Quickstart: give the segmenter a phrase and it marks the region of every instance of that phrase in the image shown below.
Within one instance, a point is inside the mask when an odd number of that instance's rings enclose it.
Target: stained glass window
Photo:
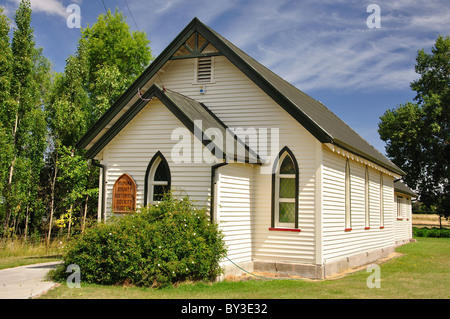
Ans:
[[[295,221],[295,203],[291,203],[281,202],[279,204],[279,222],[282,223],[294,223]]]
[[[288,155],[287,154],[284,158],[280,167],[280,174],[295,174],[295,167],[293,162],[290,156]]]
[[[279,197],[282,198],[294,198],[295,196],[295,178],[280,178],[279,187]]]

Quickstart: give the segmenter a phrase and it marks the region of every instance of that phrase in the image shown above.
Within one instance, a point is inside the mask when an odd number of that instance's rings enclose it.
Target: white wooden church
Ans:
[[[227,274],[241,271],[235,264],[248,271],[278,272],[313,278],[325,278],[345,269],[370,263],[393,252],[396,246],[411,241],[412,235],[411,200],[416,195],[400,181],[405,173],[379,152],[321,103],[313,99],[266,68],[195,17],[85,135],[76,146],[87,151],[87,157],[95,160],[100,169],[99,194],[99,219],[105,220],[114,214],[128,213],[138,207],[158,202],[163,192],[170,189],[173,193],[188,197],[199,205],[208,209],[213,222],[218,223],[225,236],[229,259],[222,261]]]

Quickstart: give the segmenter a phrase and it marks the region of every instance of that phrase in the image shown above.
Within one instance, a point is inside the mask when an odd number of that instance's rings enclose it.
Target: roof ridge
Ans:
[[[86,133],[77,144],[77,147],[84,148],[99,134],[103,133],[106,126],[133,97],[136,93],[136,89],[145,85],[172,56],[189,36],[196,32],[201,34],[227,58],[275,102],[279,105],[316,138],[320,143],[332,143],[338,146],[350,148],[352,152],[401,175],[406,174],[334,113],[324,105],[275,73],[239,48],[230,41],[205,24],[195,17],[171,42],[133,83]],[[181,93],[171,90],[175,94],[200,104],[207,110],[209,110],[204,104]]]
[[[404,173],[400,168],[365,139],[357,132],[339,117],[325,105],[301,90],[277,74],[235,45],[229,40],[208,26],[204,26],[220,39],[238,55],[245,60],[244,62],[262,77],[288,100],[292,104],[327,135],[330,136],[333,142],[340,142],[347,145],[352,146],[355,150],[351,152],[359,151],[361,156],[365,155],[371,158],[370,160],[375,162],[384,160],[388,162],[383,165],[390,164],[391,168],[396,168],[404,174]],[[345,136],[337,136],[328,130],[315,119],[311,113],[302,109],[301,104],[311,100],[315,109],[321,108],[336,120],[345,125],[346,128],[351,131],[348,133],[357,135],[353,137],[340,130]],[[294,96],[288,97],[283,91],[279,84],[275,83],[262,73],[261,75],[261,70],[257,70],[251,63],[253,63],[264,72],[276,79],[276,81],[281,81],[281,85],[288,86],[284,90],[291,88]],[[354,141],[355,137],[361,139],[365,145],[360,145],[359,147],[351,145],[349,142]],[[360,148],[366,148],[368,147],[376,153],[378,157],[381,156],[381,159],[377,159]],[[294,101],[293,98],[305,99],[308,101]],[[350,139],[347,143],[340,138],[342,137]],[[301,97],[295,95],[300,93]]]

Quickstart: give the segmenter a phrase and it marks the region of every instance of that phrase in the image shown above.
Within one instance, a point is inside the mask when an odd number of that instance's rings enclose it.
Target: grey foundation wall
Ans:
[[[395,252],[395,248],[404,244],[415,241],[416,240],[402,240],[389,247],[374,250],[332,261],[326,262],[322,265],[308,264],[298,264],[269,261],[259,261],[247,262],[236,265],[231,264],[223,266],[225,272],[219,280],[223,279],[230,275],[238,276],[248,272],[279,274],[297,276],[312,279],[325,279],[343,272],[359,267],[371,264],[389,256]]]

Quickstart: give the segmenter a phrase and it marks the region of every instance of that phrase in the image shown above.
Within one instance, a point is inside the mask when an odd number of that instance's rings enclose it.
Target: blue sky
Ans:
[[[303,91],[324,104],[381,152],[384,153],[384,142],[380,140],[377,132],[379,117],[387,110],[413,99],[414,95],[408,84],[418,77],[413,70],[418,49],[430,50],[439,34],[448,35],[450,28],[450,2],[446,0],[427,1],[411,0],[369,1],[345,0],[303,1],[273,0],[162,0],[31,0],[33,12],[32,17],[36,44],[44,48],[44,55],[52,62],[54,71],[63,72],[67,56],[75,53],[81,29],[68,27],[66,21],[71,12],[66,12],[70,3],[79,5],[81,13],[81,28],[95,23],[97,16],[106,11],[103,3],[112,10],[116,8],[123,12],[131,29],[146,32],[155,58],[195,16],[270,69]],[[369,4],[376,4],[380,9],[380,28],[369,28],[366,21],[373,11],[367,12]],[[8,17],[12,20],[20,0],[0,0],[0,6],[4,7]]]

